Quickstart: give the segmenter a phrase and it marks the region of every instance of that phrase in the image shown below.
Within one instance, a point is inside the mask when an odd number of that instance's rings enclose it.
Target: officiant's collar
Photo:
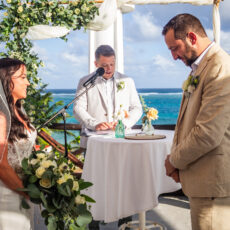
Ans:
[[[212,42],[201,54],[194,62],[191,66],[192,70],[192,74],[193,72],[194,74],[197,69],[201,61],[210,48],[216,43],[214,42]]]
[[[102,82],[106,82],[113,81],[115,78],[116,80],[116,77],[117,73],[115,71],[113,75],[111,78],[107,79],[103,78],[104,77],[100,78],[104,81]]]

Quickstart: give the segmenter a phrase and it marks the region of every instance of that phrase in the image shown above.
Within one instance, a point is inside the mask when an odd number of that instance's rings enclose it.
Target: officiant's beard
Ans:
[[[182,61],[186,64],[184,65],[191,66],[193,64],[198,57],[198,56],[195,50],[186,43],[185,44],[186,49],[185,54],[182,59]]]

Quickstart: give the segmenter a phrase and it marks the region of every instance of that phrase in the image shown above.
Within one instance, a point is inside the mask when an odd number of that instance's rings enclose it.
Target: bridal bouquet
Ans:
[[[43,208],[41,214],[45,220],[48,230],[62,230],[66,229],[77,230],[81,230],[86,229],[87,225],[92,221],[92,217],[86,202],[95,202],[93,199],[81,193],[82,190],[89,187],[93,184],[78,178],[77,173],[79,168],[77,167],[63,156],[58,153],[51,152],[47,154],[43,151],[34,151],[29,158],[24,158],[22,162],[22,168],[24,176],[23,180],[24,188],[19,190],[26,192],[30,198],[31,202],[37,204],[41,204]],[[23,208],[29,208],[28,204],[24,201],[22,204]]]

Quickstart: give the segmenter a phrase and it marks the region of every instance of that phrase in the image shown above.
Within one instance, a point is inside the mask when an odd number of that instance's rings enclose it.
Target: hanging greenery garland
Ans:
[[[7,0],[5,1],[1,0],[0,7],[1,12],[0,19],[0,40],[1,44],[4,44],[4,52],[0,52],[0,57],[9,57],[19,59],[26,63],[28,77],[31,84],[28,90],[28,94],[24,106],[33,123],[36,127],[44,123],[47,118],[52,115],[54,110],[61,103],[54,104],[51,108],[49,103],[53,100],[50,93],[43,94],[46,86],[38,76],[38,68],[44,66],[44,63],[39,58],[37,54],[32,51],[33,44],[26,37],[29,27],[37,25],[64,26],[69,29],[75,30],[79,30],[82,28],[86,28],[90,21],[92,21],[96,14],[98,14],[98,9],[93,1],[84,0],[70,1],[62,1],[54,0],[50,1],[44,0],[28,0],[24,1],[16,0]],[[67,40],[65,36],[61,39]]]

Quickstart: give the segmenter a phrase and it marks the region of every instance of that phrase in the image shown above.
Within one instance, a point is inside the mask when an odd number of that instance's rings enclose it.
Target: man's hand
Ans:
[[[111,130],[115,128],[114,125],[115,127],[115,122],[103,122],[98,124],[97,124],[95,129],[97,130],[95,131],[104,130]]]
[[[167,155],[167,159],[166,157],[165,161],[166,175],[169,176],[173,175],[172,174],[176,169],[177,168],[173,167],[169,160],[170,155]]]

